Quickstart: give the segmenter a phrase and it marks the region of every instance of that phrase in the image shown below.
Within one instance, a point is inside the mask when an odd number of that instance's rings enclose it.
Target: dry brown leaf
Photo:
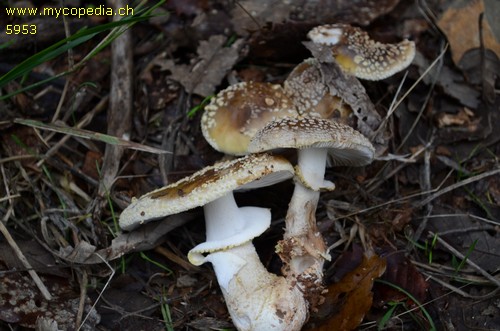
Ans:
[[[484,0],[476,0],[474,1],[468,1],[466,6],[458,7],[451,7],[446,10],[438,22],[438,26],[446,35],[451,48],[453,61],[458,64],[464,53],[469,50],[480,47],[479,20],[479,15],[485,11]],[[489,20],[483,18],[482,25],[484,46],[492,50],[500,57],[500,43],[495,37],[492,31]]]
[[[382,279],[401,288],[410,293],[421,303],[426,300],[429,284],[417,268],[408,259],[404,254],[404,252],[395,252],[390,249],[389,253],[383,254],[386,260],[387,267]],[[374,307],[383,307],[387,302],[394,301],[408,301],[410,306],[414,305],[415,303],[409,299],[407,295],[396,289],[383,284],[377,284],[374,290],[376,299],[374,303]]]
[[[385,260],[376,255],[370,257],[364,256],[360,265],[355,269],[344,276],[339,282],[334,284],[329,287],[326,297],[325,305],[330,305],[338,308],[334,315],[320,326],[314,329],[314,331],[320,331],[337,330],[342,331],[353,330],[359,326],[365,315],[370,309],[372,305],[373,297],[372,289],[374,280],[379,277],[384,273],[386,266]]]
[[[458,100],[462,104],[473,110],[477,109],[480,103],[480,93],[466,82],[461,74],[444,65],[438,70],[432,70],[422,78],[425,83],[430,85],[436,82],[438,86],[442,87],[444,93]],[[424,74],[431,64],[429,60],[424,57],[421,53],[417,51],[413,64],[417,66],[420,76]]]
[[[440,128],[448,126],[469,126],[473,123],[474,113],[466,108],[462,108],[459,112],[455,114],[451,114],[443,112],[438,114],[437,119],[438,123],[437,123]],[[477,124],[473,127],[477,128]],[[475,130],[470,130],[473,131]]]
[[[85,157],[83,165],[81,171],[86,175],[92,178],[93,179],[98,180],[99,178],[99,169],[102,165],[102,155],[100,152],[96,151],[89,150],[85,155]]]
[[[216,35],[205,41],[201,41],[197,51],[199,57],[190,65],[175,65],[172,59],[165,61],[163,68],[171,71],[173,79],[181,83],[188,92],[197,94],[205,97],[214,93],[216,88],[230,69],[232,68],[239,58],[240,52],[243,42],[240,38],[229,47],[225,47],[227,40],[226,36]]]

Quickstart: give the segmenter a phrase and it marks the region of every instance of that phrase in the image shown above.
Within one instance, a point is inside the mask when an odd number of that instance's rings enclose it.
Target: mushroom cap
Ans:
[[[319,26],[314,28],[308,33],[308,37],[315,43],[330,47],[337,62],[343,69],[359,78],[369,80],[380,80],[388,77],[408,67],[412,61],[415,55],[415,46],[414,42],[408,40],[404,40],[396,44],[385,44],[371,39],[367,33],[359,28],[344,24],[331,24]]]
[[[244,82],[229,86],[217,94],[205,108],[201,121],[202,133],[209,144],[215,149],[226,154],[241,155],[246,154],[246,148],[252,136],[266,124],[271,121],[286,117],[294,117],[298,115],[292,101],[284,92],[280,85],[268,83],[250,82]]]
[[[219,163],[205,168],[182,180],[159,189],[152,191],[133,201],[120,215],[119,224],[123,230],[131,230],[148,221],[185,211],[204,205],[238,189],[250,189],[267,186],[291,178],[294,170],[291,164],[284,158],[267,154],[258,154],[247,156],[233,160]]]
[[[297,108],[298,114],[301,116],[325,118],[347,123],[352,112],[351,107],[347,104],[338,96],[331,94],[323,76],[320,70],[318,61],[313,58],[309,58],[296,66],[284,82],[284,89],[287,94],[293,101]]]
[[[261,152],[279,148],[293,148],[297,149],[312,148],[327,148],[332,166],[360,166],[368,164],[373,160],[375,151],[373,146],[367,138],[357,131],[347,125],[333,121],[316,118],[305,118],[284,119],[270,123],[256,134],[249,144],[248,150],[252,153]]]

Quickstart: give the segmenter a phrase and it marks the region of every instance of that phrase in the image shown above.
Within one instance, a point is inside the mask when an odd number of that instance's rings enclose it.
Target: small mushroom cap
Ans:
[[[344,24],[333,24],[315,27],[308,33],[308,37],[315,43],[331,47],[334,56],[337,62],[343,69],[359,78],[369,80],[380,80],[388,77],[404,69],[410,65],[415,55],[415,45],[413,41],[404,40],[397,44],[386,44],[372,40],[367,33],[359,28]]]
[[[368,164],[373,160],[375,151],[373,146],[367,138],[357,131],[347,125],[333,121],[316,118],[305,118],[284,119],[270,123],[255,135],[251,141],[248,150],[253,153],[267,151],[279,148],[294,148],[298,149],[309,148],[323,148],[327,149],[331,159],[331,166],[360,166]]]
[[[252,82],[245,82],[233,85],[218,93],[205,108],[201,121],[202,133],[209,144],[215,149],[226,154],[241,155],[246,154],[246,148],[251,137],[266,124],[271,121],[286,117],[294,117],[298,115],[292,102],[284,92],[282,87],[276,84]]]
[[[312,117],[316,117],[335,120],[343,123],[347,123],[352,113],[352,109],[340,97],[332,95],[321,73],[318,61],[313,58],[309,58],[296,66],[284,82],[284,89],[287,94],[293,101],[300,116]]]
[[[291,164],[284,158],[267,154],[259,154],[247,156],[207,167],[182,180],[146,194],[132,202],[120,215],[119,224],[123,230],[131,230],[145,222],[202,206],[238,189],[250,189],[267,186],[291,178],[294,170]]]

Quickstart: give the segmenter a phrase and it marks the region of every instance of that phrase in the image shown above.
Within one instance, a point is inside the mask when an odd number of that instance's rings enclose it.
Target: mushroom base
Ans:
[[[304,246],[304,239],[293,237],[279,241],[276,248],[279,256],[283,262],[282,273],[288,277],[296,279],[299,286],[310,306],[311,311],[317,311],[317,307],[322,304],[325,300],[324,296],[325,290],[323,283],[323,276],[322,272],[324,259],[321,257],[314,257],[308,252],[314,250],[314,248]],[[303,270],[298,274],[297,270]]]
[[[239,331],[261,330],[286,331],[300,330],[307,319],[308,313],[308,305],[300,288],[295,285],[291,278],[286,279],[270,273],[264,268],[251,241],[240,246],[208,255],[205,260],[212,263],[220,286],[233,322]]]

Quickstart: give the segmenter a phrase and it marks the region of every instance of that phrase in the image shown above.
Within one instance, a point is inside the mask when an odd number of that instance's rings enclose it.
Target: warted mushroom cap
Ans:
[[[281,157],[264,154],[247,156],[207,167],[175,183],[148,193],[133,201],[120,215],[119,224],[122,229],[131,230],[144,223],[152,220],[192,209],[206,204],[222,197],[238,189],[251,189],[268,186],[287,179],[293,177],[293,167],[287,160]]]
[[[261,152],[279,148],[294,148],[298,149],[313,148],[326,148],[331,158],[332,165],[342,166],[360,166],[368,164],[373,160],[374,154],[374,148],[370,141],[360,133],[349,126],[336,122],[328,120],[316,118],[296,118],[292,119],[284,119],[270,123],[256,134],[249,144],[248,150],[252,153]]]
[[[311,117],[316,117],[335,120],[343,123],[347,123],[352,111],[351,107],[347,104],[338,96],[331,94],[322,74],[320,70],[318,61],[313,58],[309,58],[296,66],[284,82],[284,89],[287,94],[293,101],[300,116]]]
[[[241,155],[246,154],[246,148],[251,137],[268,122],[286,117],[296,117],[297,113],[291,100],[285,94],[281,86],[275,84],[251,82],[245,82],[232,85],[217,94],[205,108],[201,121],[202,133],[209,144],[215,149],[226,154]]]
[[[388,77],[406,68],[412,61],[415,55],[415,45],[413,41],[404,40],[397,44],[385,44],[372,40],[367,33],[359,28],[344,24],[332,24],[315,27],[308,33],[308,37],[315,43],[330,47],[337,62],[342,68],[359,78],[370,80],[380,80]]]

